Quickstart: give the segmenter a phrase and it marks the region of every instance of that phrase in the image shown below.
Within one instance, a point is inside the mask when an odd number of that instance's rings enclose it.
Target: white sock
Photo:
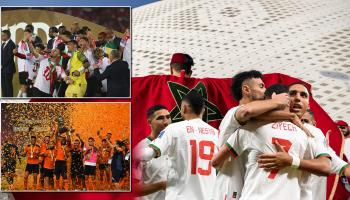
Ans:
[[[17,97],[21,97],[22,95],[22,91],[20,89],[17,96]]]
[[[23,92],[22,95],[22,97],[27,97],[27,93],[25,92]]]

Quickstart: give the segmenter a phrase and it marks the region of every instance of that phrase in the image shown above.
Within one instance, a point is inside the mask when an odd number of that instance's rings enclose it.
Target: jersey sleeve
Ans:
[[[334,150],[330,147],[329,146],[328,150],[332,160],[331,163],[331,173],[334,174],[341,175],[346,166],[350,165],[349,164],[341,159],[341,158],[337,156]]]
[[[349,160],[350,162],[350,137],[349,139],[345,139],[344,146],[344,155],[346,156],[347,160]]]
[[[245,137],[244,130],[240,129],[239,129],[235,131],[235,133],[230,136],[225,144],[226,147],[234,158],[235,158],[242,154],[243,152],[247,147],[247,142],[245,141]]]
[[[149,143],[149,147],[153,149],[156,153],[156,157],[163,156],[161,155],[165,155],[169,152],[168,151],[172,144],[172,140],[173,136],[168,126],[167,128],[160,132],[159,136],[150,144]]]
[[[241,107],[239,106],[232,108],[228,111],[223,119],[220,124],[219,129],[219,139],[218,146],[220,147],[225,144],[225,143],[230,136],[241,126],[237,120],[235,116],[236,115],[236,111]]]
[[[324,144],[319,142],[319,141],[313,139],[309,139],[309,141],[310,147],[313,153],[313,157],[316,158],[317,158],[321,156],[331,157],[328,149]]]

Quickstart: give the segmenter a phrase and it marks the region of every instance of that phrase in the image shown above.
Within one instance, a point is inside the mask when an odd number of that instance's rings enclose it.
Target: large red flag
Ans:
[[[147,121],[146,113],[148,108],[156,104],[161,104],[167,107],[171,114],[173,122],[180,120],[180,102],[182,97],[191,90],[195,89],[201,92],[206,101],[207,108],[203,119],[216,128],[218,127],[222,118],[231,107],[238,105],[238,102],[234,100],[231,94],[230,86],[232,80],[228,78],[183,78],[167,75],[151,75],[144,77],[137,77],[132,79],[132,121],[133,143],[135,145],[150,133],[150,128]],[[314,112],[318,127],[325,133],[330,129],[332,132],[330,140],[330,145],[336,152],[339,156],[342,142],[342,139],[339,131],[333,121],[315,100],[311,96],[310,101],[310,109]],[[311,85],[306,83],[299,79],[282,74],[275,73],[273,74],[264,74],[263,79],[267,87],[273,84],[280,83],[287,85],[297,82],[303,82],[311,91]],[[335,182],[335,176],[329,176],[327,192],[328,197]]]

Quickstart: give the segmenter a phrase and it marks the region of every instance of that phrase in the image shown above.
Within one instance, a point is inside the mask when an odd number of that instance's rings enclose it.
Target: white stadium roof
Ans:
[[[329,114],[334,119],[342,119],[350,123],[350,0],[344,0],[223,0],[219,1],[207,0],[166,0],[153,3],[133,9],[133,76],[144,76],[152,74],[168,74],[171,54],[175,52],[187,53],[193,57],[195,64],[193,77],[231,77],[237,72],[249,69],[256,69],[266,73],[278,72],[302,79],[313,85],[313,93],[316,100]]]

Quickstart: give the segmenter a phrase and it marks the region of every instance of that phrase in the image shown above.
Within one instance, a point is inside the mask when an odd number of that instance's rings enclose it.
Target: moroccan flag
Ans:
[[[152,75],[144,77],[136,77],[132,79],[132,123],[133,145],[135,145],[141,140],[150,134],[150,128],[147,122],[147,118],[146,113],[148,108],[156,104],[161,104],[167,107],[171,115],[172,121],[176,122],[181,120],[180,112],[181,98],[191,90],[196,90],[201,93],[205,100],[206,110],[202,119],[218,129],[221,120],[228,110],[234,106],[238,105],[238,102],[233,99],[230,88],[232,79],[226,78],[183,78],[167,75]],[[342,139],[339,131],[332,119],[328,115],[312,97],[310,97],[310,109],[314,112],[317,123],[317,127],[321,129],[325,134],[328,130],[332,131],[330,141],[330,145],[335,151],[339,155],[342,143]],[[281,83],[287,85],[297,82],[301,82],[305,83],[308,88],[311,89],[311,85],[300,80],[283,74],[273,73],[275,74],[265,74],[262,79],[268,88],[271,84]],[[335,182],[335,175],[328,177],[327,195],[329,196]]]

